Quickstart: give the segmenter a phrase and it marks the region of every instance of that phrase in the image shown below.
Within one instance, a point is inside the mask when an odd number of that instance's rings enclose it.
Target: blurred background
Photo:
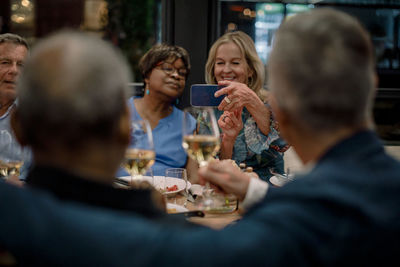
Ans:
[[[0,32],[13,32],[27,38],[31,45],[41,38],[57,30],[64,28],[80,29],[99,36],[110,41],[121,49],[130,63],[133,75],[132,88],[139,88],[142,79],[137,67],[138,60],[153,44],[164,42],[182,46],[189,51],[192,63],[192,71],[187,82],[187,89],[193,83],[204,83],[204,67],[210,46],[221,35],[227,31],[242,30],[251,36],[255,42],[257,50],[264,63],[268,65],[268,58],[275,31],[282,21],[297,13],[314,8],[329,7],[340,9],[357,17],[369,31],[374,44],[379,78],[379,88],[375,99],[374,116],[378,133],[388,146],[400,146],[400,0],[311,0],[305,1],[297,0],[275,1],[191,0],[24,0],[0,0]],[[179,107],[186,107],[189,103],[188,89],[179,102]]]

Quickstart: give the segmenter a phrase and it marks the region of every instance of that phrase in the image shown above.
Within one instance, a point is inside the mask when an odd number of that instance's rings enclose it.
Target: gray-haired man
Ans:
[[[13,161],[17,162],[23,159],[29,160],[29,153],[25,157],[20,146],[14,137],[10,127],[10,115],[16,104],[16,85],[17,79],[24,65],[24,62],[28,54],[29,47],[27,41],[23,38],[15,34],[7,33],[3,34],[0,34],[0,164],[8,164],[7,161]],[[1,172],[0,177],[9,175],[7,173]]]

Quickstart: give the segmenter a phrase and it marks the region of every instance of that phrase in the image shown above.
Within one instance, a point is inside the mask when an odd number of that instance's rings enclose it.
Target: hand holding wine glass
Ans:
[[[136,180],[140,180],[149,168],[154,164],[155,156],[151,127],[147,120],[134,120],[131,124],[132,127],[131,132],[132,139],[130,144],[126,151],[123,166],[131,175],[131,181]]]

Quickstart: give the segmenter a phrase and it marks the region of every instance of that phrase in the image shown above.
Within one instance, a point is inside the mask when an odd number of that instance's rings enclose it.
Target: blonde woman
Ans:
[[[242,162],[251,167],[263,180],[267,180],[271,175],[269,169],[272,168],[277,172],[283,173],[283,152],[287,146],[280,138],[268,106],[261,98],[261,93],[265,77],[264,66],[257,54],[253,41],[244,31],[228,32],[218,39],[211,47],[206,65],[206,83],[217,84],[225,87],[216,92],[216,96],[227,95],[218,107],[218,123],[223,133],[219,159],[233,159],[238,164]]]

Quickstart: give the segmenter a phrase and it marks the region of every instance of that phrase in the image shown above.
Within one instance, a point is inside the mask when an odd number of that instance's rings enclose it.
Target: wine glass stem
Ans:
[[[203,160],[204,161],[200,161],[199,165],[201,166],[199,167],[204,167],[208,165],[208,162]],[[204,189],[208,191],[209,189],[210,191],[211,186],[210,188],[210,183],[208,181],[205,183],[205,187]]]
[[[199,165],[201,166],[199,167],[204,167],[208,165],[208,162],[206,161],[200,161]]]
[[[205,184],[205,190],[210,190],[211,187],[209,182],[207,181]]]

